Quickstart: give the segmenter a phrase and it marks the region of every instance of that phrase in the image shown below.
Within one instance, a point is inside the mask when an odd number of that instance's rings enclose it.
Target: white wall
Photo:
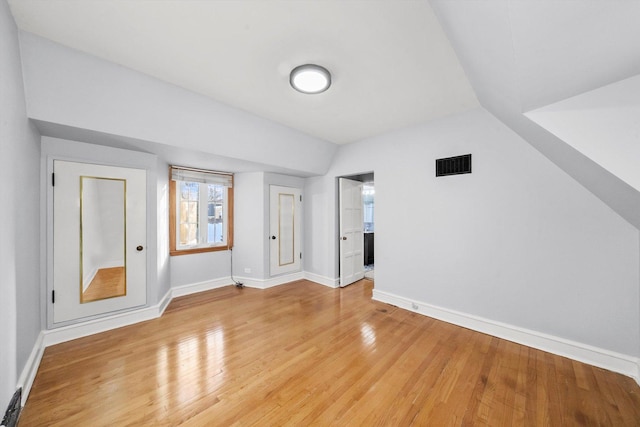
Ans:
[[[268,263],[264,264],[264,243],[268,232],[263,220],[265,205],[268,201],[263,192],[265,174],[261,172],[254,173],[243,173],[234,175],[234,212],[235,216],[234,225],[234,247],[233,251],[234,271],[234,276],[255,279],[263,279],[268,272]],[[244,270],[251,269],[250,273]]]
[[[155,301],[161,301],[171,287],[171,277],[169,247],[169,236],[168,232],[169,222],[169,184],[168,171],[169,166],[160,156],[157,160],[157,222],[156,226],[157,244],[157,285],[158,287]]]
[[[2,311],[0,318],[0,398],[0,410],[3,414],[15,389],[19,375],[24,367],[41,328],[40,305],[40,224],[39,214],[40,206],[38,189],[39,185],[39,135],[27,119],[20,63],[17,29],[5,0],[0,0],[0,99],[0,182],[0,199],[2,203],[0,214],[0,300]]]
[[[290,186],[304,188],[304,179],[280,174],[259,172],[234,174],[234,240],[233,253],[226,251],[176,256],[171,257],[171,286],[192,285],[227,278],[231,275],[230,255],[233,255],[233,275],[236,280],[245,281],[252,281],[259,286],[270,277],[269,268],[269,185]]]
[[[269,216],[270,212],[269,199],[270,185],[277,185],[304,188],[304,182],[302,178],[272,173],[257,172],[236,174],[234,178],[235,217],[234,228],[234,246],[233,253],[234,277],[238,278],[261,281],[270,278],[269,263]]]
[[[285,170],[305,175],[325,173],[336,149],[335,145],[309,136],[139,73],[65,47],[31,34],[22,33],[23,65],[29,117],[48,127],[52,124],[70,134],[103,135],[139,141],[145,150],[159,154],[158,170],[166,169],[168,163],[184,163],[182,159],[192,157],[217,159],[215,168],[200,160],[198,167],[235,171],[238,166],[263,165],[265,170]],[[205,282],[230,276],[230,253],[222,252],[172,257],[168,257],[168,182],[161,171],[157,185],[158,211],[157,228],[158,250],[157,255],[158,295],[152,295],[151,301],[158,301],[172,287]],[[266,278],[264,263],[269,253],[259,224],[265,221],[265,204],[261,199],[265,186],[264,177],[259,186],[242,188],[241,174],[236,193],[241,208],[248,201],[248,209],[237,210],[236,230],[240,230],[233,255],[239,260],[234,274],[259,279]],[[260,202],[259,210],[252,207],[255,202]],[[250,268],[252,273],[244,273],[244,268]],[[262,242],[256,246],[256,237]]]
[[[269,256],[267,235],[269,218],[268,193],[270,184],[303,187],[305,181],[301,178],[271,173],[236,173],[234,180],[235,215],[234,224],[234,277],[262,280],[269,278]],[[157,183],[155,192],[157,215],[153,215],[156,223],[149,226],[154,228],[153,238],[157,245],[155,255],[157,263],[153,276],[157,278],[157,282],[150,282],[148,304],[154,304],[161,300],[169,289],[186,285],[204,284],[229,277],[231,273],[231,252],[224,251],[176,256],[169,256],[168,196],[168,162],[163,159],[157,159],[157,171],[150,179]],[[79,158],[108,158],[105,153],[124,153],[123,150],[89,144],[80,144],[82,151],[74,151]],[[59,144],[76,146],[76,142],[47,137],[42,137],[46,144]],[[131,151],[126,155],[120,155],[121,158],[149,155]],[[57,152],[68,155],[67,151],[58,148]],[[245,268],[251,268],[251,273],[245,273]]]
[[[330,175],[325,176],[306,178],[304,188],[305,209],[303,233],[305,238],[303,246],[304,271],[325,277],[331,280],[338,277],[338,263],[333,258],[338,255],[333,247],[334,241],[338,239],[337,221],[333,218],[338,213],[332,211],[337,208],[337,201],[332,201],[337,195],[332,193],[331,188],[336,186],[335,179]],[[370,166],[375,162],[370,158],[367,162]],[[353,164],[354,168],[360,167],[360,164]]]
[[[262,218],[264,210],[264,198],[263,194],[264,178],[264,172],[234,174],[234,239],[233,254],[229,251],[224,251],[172,256],[170,261],[171,265],[171,287],[214,281],[218,279],[227,278],[231,275],[231,255],[233,255],[234,268],[233,272],[234,278],[240,277],[258,279],[264,279],[263,250],[262,242],[265,238]],[[251,269],[249,273],[245,273],[245,268]]]
[[[636,189],[640,192],[640,169],[637,164],[640,157],[640,75],[635,76],[529,112],[525,115]]]
[[[219,251],[217,252],[209,252],[194,254],[190,254],[170,257],[170,287],[176,287],[186,285],[193,285],[212,281],[217,279],[229,277],[230,273],[230,255],[229,251]]]
[[[514,2],[506,0],[475,2],[459,2],[443,0],[431,0],[431,4],[460,60],[482,106],[628,221],[640,230],[640,192],[522,114],[549,101],[553,92],[553,100],[562,99],[639,73],[638,37],[632,37],[640,31],[637,21],[640,3],[634,2],[561,2]],[[580,16],[586,19],[563,19],[569,16]],[[526,31],[534,26],[537,31]]]
[[[639,286],[640,282],[640,242],[637,230],[483,109],[419,126],[409,128],[358,143],[341,147],[330,171],[324,178],[307,178],[307,251],[313,253],[307,271],[331,277],[337,277],[336,177],[371,170],[375,172],[376,196],[376,289],[410,299],[633,356],[639,356],[640,342]],[[434,159],[467,153],[473,153],[473,174],[434,178]]]
[[[21,33],[21,41],[28,112],[30,118],[62,125],[137,139],[280,167],[308,174],[325,173],[337,146],[276,123],[227,106],[213,100],[139,73],[27,33]]]

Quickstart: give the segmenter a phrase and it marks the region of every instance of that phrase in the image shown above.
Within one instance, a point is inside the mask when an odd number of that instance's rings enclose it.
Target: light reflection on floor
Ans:
[[[362,341],[363,345],[367,347],[374,347],[376,342],[376,333],[374,329],[367,323],[363,323],[360,329]]]

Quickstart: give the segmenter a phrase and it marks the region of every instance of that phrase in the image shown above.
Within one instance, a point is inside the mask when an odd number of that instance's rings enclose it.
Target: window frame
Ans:
[[[170,256],[175,256],[229,250],[233,248],[233,223],[234,213],[233,174],[228,172],[213,171],[172,165],[169,168],[169,252]],[[181,249],[177,248],[177,181],[172,180],[172,173],[174,169],[197,171],[201,173],[208,173],[214,175],[223,175],[231,177],[231,186],[226,188],[227,194],[226,219],[226,229],[227,235],[226,244],[202,247],[189,248]],[[187,183],[192,181],[183,181]]]

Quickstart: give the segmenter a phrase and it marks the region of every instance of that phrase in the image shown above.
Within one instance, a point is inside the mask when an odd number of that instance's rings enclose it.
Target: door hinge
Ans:
[[[52,175],[51,182],[52,186],[55,186],[55,173],[50,174]]]
[[[300,256],[300,259],[302,259],[302,254],[300,251],[300,255],[299,253]]]
[[[52,290],[52,303],[55,303],[55,290]]]
[[[300,195],[300,202],[302,202],[302,195]]]

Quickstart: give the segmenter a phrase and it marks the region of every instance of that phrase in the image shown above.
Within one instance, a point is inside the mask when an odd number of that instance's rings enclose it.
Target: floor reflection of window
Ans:
[[[376,335],[375,330],[368,325],[369,324],[363,323],[365,324],[362,324],[360,329],[362,342],[365,346],[370,347],[374,346],[376,342]]]
[[[178,343],[178,357],[176,361],[178,365],[177,367],[178,375],[178,400],[181,404],[187,402],[203,394],[202,385],[200,375],[201,370],[200,362],[202,359],[200,352],[200,338],[197,336],[192,336]],[[193,387],[195,383],[200,387]]]
[[[156,352],[156,385],[157,383],[155,401],[164,408],[168,408],[169,406],[168,396],[173,395],[167,391],[167,387],[169,387],[169,375],[170,369],[168,361],[167,346],[163,346]]]
[[[207,333],[206,340],[207,355],[206,376],[206,388],[208,392],[214,391],[224,384],[225,376],[225,352],[224,331],[221,327]]]

